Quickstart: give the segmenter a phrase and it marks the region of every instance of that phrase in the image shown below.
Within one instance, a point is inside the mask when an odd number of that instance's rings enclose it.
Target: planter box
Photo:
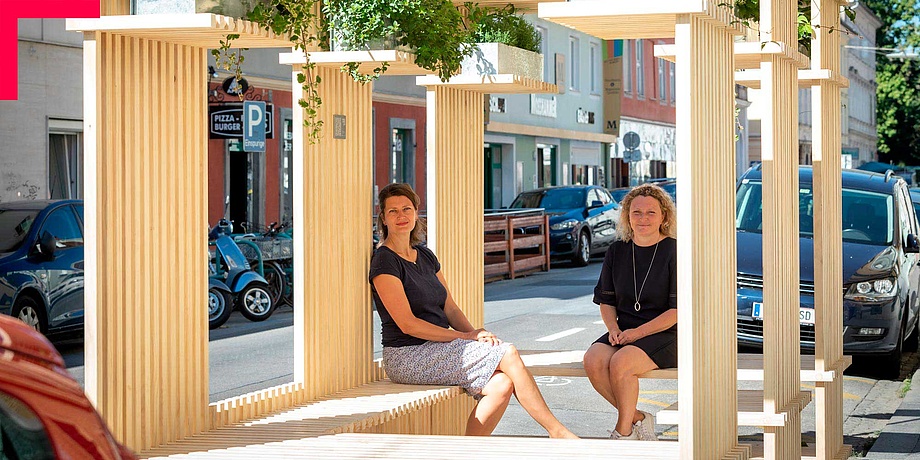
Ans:
[[[135,14],[185,14],[208,13],[218,14],[241,19],[248,10],[242,0],[136,0],[135,5]]]
[[[479,43],[472,55],[464,60],[461,67],[461,75],[470,76],[480,76],[502,74],[511,74],[529,78],[534,80],[543,81],[543,58],[541,54],[499,43]]]

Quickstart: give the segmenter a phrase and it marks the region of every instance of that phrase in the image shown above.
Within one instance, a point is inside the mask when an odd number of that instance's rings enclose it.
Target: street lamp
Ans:
[[[890,59],[920,59],[920,54],[916,51],[912,51],[908,52],[907,50],[902,50],[900,51],[886,54],[885,56]]]

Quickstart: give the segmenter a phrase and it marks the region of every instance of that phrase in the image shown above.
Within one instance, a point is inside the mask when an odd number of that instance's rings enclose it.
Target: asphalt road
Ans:
[[[601,265],[598,259],[586,267],[574,268],[561,263],[549,272],[487,284],[485,288],[485,326],[504,340],[513,343],[521,349],[564,350],[587,348],[604,330],[597,308],[590,300]],[[291,381],[293,377],[293,327],[293,313],[291,307],[281,307],[267,322],[251,323],[236,312],[224,327],[210,332],[210,398],[212,402]],[[869,368],[853,366],[844,378],[845,441],[859,451],[867,448],[898,406],[897,392],[904,377],[911,375],[920,360],[916,353],[904,357],[902,379],[891,381],[874,379]],[[596,393],[586,378],[540,377],[538,382],[549,405],[558,418],[579,436],[606,437],[615,424],[615,410]],[[653,413],[677,401],[677,381],[641,379],[639,408]],[[516,401],[512,402],[494,434],[511,435],[545,436],[545,431],[531,419]],[[83,380],[83,343],[72,342],[59,345],[71,372],[79,381]],[[806,442],[814,439],[815,416],[813,402],[803,412],[803,433]],[[741,427],[738,434],[753,440],[758,439],[762,431],[754,428]],[[677,437],[677,426],[658,425],[657,429],[666,438]],[[379,321],[375,321],[376,353],[379,357]],[[757,389],[759,382],[743,382],[739,388]],[[811,384],[803,384],[802,389],[814,389]]]

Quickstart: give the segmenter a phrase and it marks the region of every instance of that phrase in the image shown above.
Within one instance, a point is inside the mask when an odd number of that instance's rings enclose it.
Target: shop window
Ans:
[[[414,129],[391,128],[391,134],[390,157],[389,159],[390,183],[408,183],[414,187],[415,169],[415,158],[413,138]]]
[[[538,164],[538,187],[545,187],[557,185],[556,178],[556,150],[554,146],[538,146],[537,150]]]
[[[596,166],[586,165],[571,165],[571,181],[572,185],[596,185]]]

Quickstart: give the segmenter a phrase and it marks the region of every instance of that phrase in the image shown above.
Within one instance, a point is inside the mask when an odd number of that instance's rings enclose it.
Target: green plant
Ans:
[[[902,384],[897,391],[898,398],[904,398],[906,394],[910,391],[912,382],[910,378],[906,378],[902,383]]]
[[[516,13],[514,6],[510,4],[500,9],[485,8],[468,1],[463,7],[466,11],[468,28],[474,43],[491,43],[496,42],[539,53],[541,49],[541,36],[533,26]]]
[[[845,30],[824,25],[811,25],[811,16],[812,0],[798,0],[798,5],[796,22],[799,48],[804,54],[810,54],[811,41],[817,29],[824,29],[829,33],[838,32],[850,34]],[[759,0],[731,0],[728,2],[719,4],[720,6],[733,8],[735,15],[742,26],[750,28],[753,22],[759,21],[760,13]],[[844,12],[851,21],[855,19],[855,11],[852,6],[844,6]]]

